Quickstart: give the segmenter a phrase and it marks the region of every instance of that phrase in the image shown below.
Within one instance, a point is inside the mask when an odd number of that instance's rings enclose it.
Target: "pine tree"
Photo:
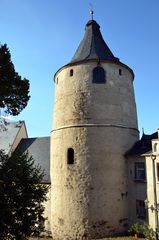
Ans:
[[[11,60],[11,55],[9,50],[6,44],[2,45],[0,45],[0,108],[1,108],[5,109],[6,113],[7,113],[11,115],[17,115],[25,108],[30,97],[29,94],[29,82],[26,78],[22,79],[20,75],[16,72],[13,64]]]
[[[27,239],[30,235],[35,234],[42,229],[41,223],[44,220],[43,215],[44,209],[43,202],[47,200],[46,195],[48,191],[48,186],[45,184],[41,184],[44,174],[40,167],[34,165],[34,161],[32,157],[29,157],[27,153],[23,154],[19,152],[13,153],[11,157],[7,155],[2,151],[0,151],[0,240],[5,240],[14,239],[18,240]]]

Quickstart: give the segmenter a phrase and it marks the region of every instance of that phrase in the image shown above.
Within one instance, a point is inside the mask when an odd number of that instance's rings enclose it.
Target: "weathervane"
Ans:
[[[93,12],[93,6],[91,2],[90,4],[90,14],[93,21],[94,10]]]

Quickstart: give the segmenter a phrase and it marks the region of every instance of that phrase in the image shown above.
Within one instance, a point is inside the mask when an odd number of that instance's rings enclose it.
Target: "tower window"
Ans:
[[[105,71],[102,67],[98,66],[94,68],[93,71],[93,78],[92,82],[94,83],[101,84],[106,83]]]
[[[71,69],[70,72],[70,76],[73,76],[73,69]]]
[[[58,79],[57,77],[56,82],[58,85]]]
[[[122,69],[119,69],[119,74],[121,77],[122,73]]]
[[[67,164],[74,164],[74,149],[72,148],[68,148],[67,153]]]

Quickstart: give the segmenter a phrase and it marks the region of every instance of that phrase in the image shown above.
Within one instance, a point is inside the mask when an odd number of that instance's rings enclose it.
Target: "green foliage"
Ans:
[[[22,79],[15,70],[14,66],[11,60],[11,55],[8,48],[6,44],[2,45],[0,45],[0,108],[6,109],[5,110],[5,112],[12,115],[17,115],[25,108],[30,97],[29,94],[29,82],[26,78]]]
[[[147,239],[152,240],[154,240],[156,236],[156,232],[146,223],[142,224],[136,223],[132,225],[129,231],[132,234],[137,234],[139,236],[143,236]]]
[[[136,223],[134,224],[133,224],[129,230],[130,233],[133,234],[141,234],[142,232],[142,227],[143,225]]]
[[[44,175],[40,167],[35,167],[33,159],[26,154],[22,154],[18,152],[12,154],[11,158],[2,151],[0,151],[0,240],[17,239],[15,240],[27,239],[31,234],[35,234],[40,231],[42,227],[41,223],[44,219],[42,215],[44,210],[43,202],[47,200],[46,195],[48,191],[48,186],[40,183]]]

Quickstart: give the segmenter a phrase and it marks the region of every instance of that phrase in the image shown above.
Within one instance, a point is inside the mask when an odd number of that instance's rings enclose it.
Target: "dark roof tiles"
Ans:
[[[119,62],[119,59],[115,57],[103,39],[102,34],[101,36],[100,28],[99,24],[95,21],[94,20],[90,20],[86,25],[86,29],[84,37],[79,46],[72,60],[71,59],[71,63],[77,62],[85,60],[105,60]]]
[[[19,149],[22,153],[24,152],[28,152],[29,156],[32,156],[35,162],[35,165],[40,165],[43,171],[44,169],[45,175],[43,179],[43,183],[50,183],[50,137],[39,137],[37,138],[28,138],[22,139],[19,145],[18,146],[18,151]]]
[[[138,156],[144,154],[150,153],[152,150],[152,145],[151,140],[159,138],[158,137],[158,133],[156,132],[150,135],[144,134],[143,135],[142,137],[141,140],[137,141],[133,146],[126,154],[128,156],[134,155]]]

